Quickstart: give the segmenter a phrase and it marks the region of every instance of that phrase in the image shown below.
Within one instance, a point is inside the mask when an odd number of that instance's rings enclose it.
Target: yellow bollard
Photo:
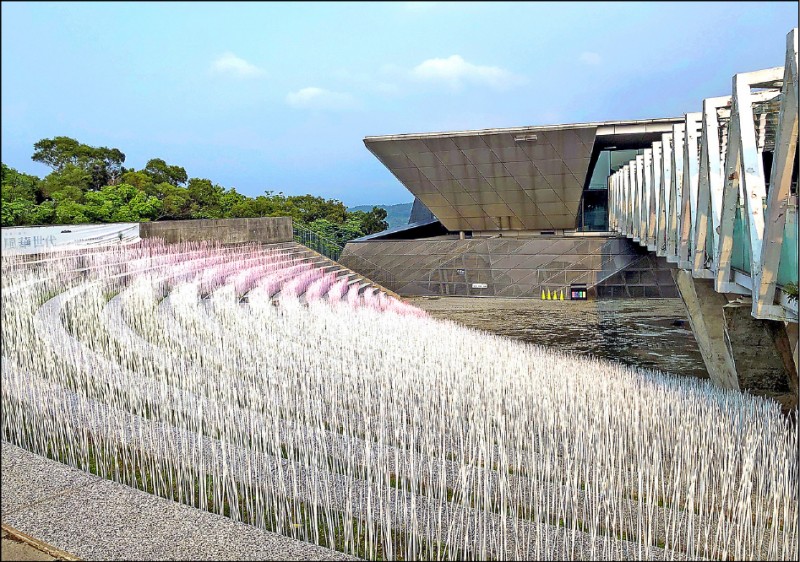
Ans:
[[[564,299],[564,290],[562,289],[560,294],[560,298],[559,300],[563,301]]]
[[[549,289],[548,287],[546,295],[546,300],[551,300],[551,294]]]
[[[545,300],[545,293],[544,289],[542,289],[541,294],[541,300]]]

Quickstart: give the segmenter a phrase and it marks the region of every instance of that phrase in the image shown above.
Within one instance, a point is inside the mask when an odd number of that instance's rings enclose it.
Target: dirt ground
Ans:
[[[575,301],[544,301],[536,299],[442,297],[420,297],[405,299],[412,304],[424,309],[433,317],[454,321],[466,326],[572,353],[600,357],[647,369],[655,369],[679,375],[708,378],[707,372],[682,303],[680,299],[626,299]]]

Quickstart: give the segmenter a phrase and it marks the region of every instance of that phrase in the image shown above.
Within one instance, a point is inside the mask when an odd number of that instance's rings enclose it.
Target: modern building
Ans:
[[[590,297],[653,297],[678,296],[667,265],[629,240],[608,231],[608,177],[684,119],[680,118],[609,122],[367,137],[364,144],[415,197],[409,225],[357,239],[347,245],[340,259],[343,264],[362,273],[402,295],[456,295],[525,297],[540,298],[543,292],[570,295],[570,289],[583,288]]]

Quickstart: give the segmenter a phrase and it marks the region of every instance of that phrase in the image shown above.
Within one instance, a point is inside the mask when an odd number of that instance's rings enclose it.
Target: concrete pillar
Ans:
[[[754,319],[751,314],[752,303],[748,300],[729,303],[725,295],[715,292],[712,279],[693,279],[690,272],[674,269],[673,275],[686,309],[694,335],[712,381],[720,387],[739,390],[757,395],[769,397],[780,403],[785,413],[798,406],[798,391],[796,349],[792,347],[792,339],[796,340],[796,325],[777,321]]]
[[[785,412],[797,406],[797,385],[791,349],[784,322],[779,321],[754,319],[751,313],[752,305],[748,298],[746,302],[732,302],[722,308],[725,325],[726,344],[730,349],[734,362],[740,390],[772,398],[781,403]]]
[[[790,388],[792,388],[797,404],[800,405],[800,361],[798,361],[798,349],[800,346],[798,341],[799,337],[798,322],[787,322],[785,327],[786,335],[790,345],[794,371],[790,371]]]
[[[713,280],[692,278],[691,273],[680,269],[673,269],[672,274],[686,309],[689,320],[708,373],[713,382],[722,388],[739,389],[734,360],[725,341],[725,326],[721,308],[728,303],[727,298],[714,290]]]
[[[800,363],[798,360],[798,339],[799,334],[798,329],[798,323],[794,322],[786,322],[786,331],[790,346],[791,346],[792,356],[795,369],[795,381],[797,381],[798,374],[798,370],[800,367]]]

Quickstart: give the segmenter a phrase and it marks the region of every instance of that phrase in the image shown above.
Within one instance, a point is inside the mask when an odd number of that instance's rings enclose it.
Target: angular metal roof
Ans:
[[[636,137],[669,130],[672,124],[683,119],[661,119],[642,121],[623,121],[433,133],[365,137],[364,144],[449,230],[541,230],[574,228],[595,142],[597,135],[623,136],[627,134]]]

